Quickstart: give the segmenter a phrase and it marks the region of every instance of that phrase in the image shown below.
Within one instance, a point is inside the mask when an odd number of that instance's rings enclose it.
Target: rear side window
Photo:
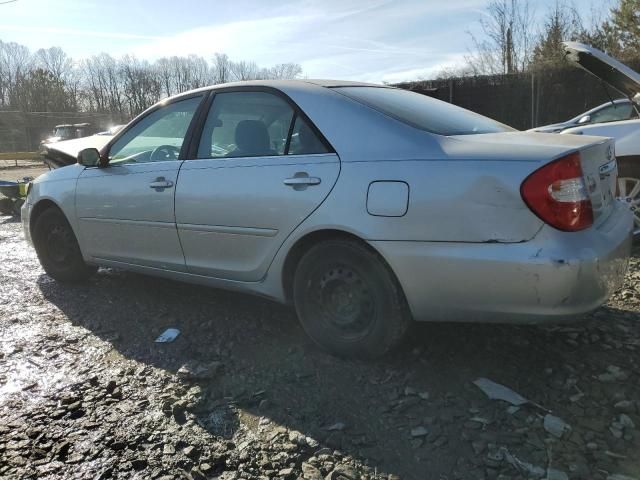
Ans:
[[[313,130],[303,118],[297,115],[296,115],[291,137],[288,154],[293,155],[324,154],[329,152],[329,150],[323,142],[318,137]]]
[[[400,89],[380,87],[366,87],[336,87],[334,90],[372,108],[414,127],[433,133],[441,135],[458,135],[505,132],[515,130],[510,127],[491,119],[454,105],[417,93]]]
[[[311,127],[292,107],[287,101],[272,93],[247,91],[245,92],[230,92],[216,94],[204,126],[198,150],[197,158],[225,158],[327,153],[328,149]]]
[[[284,100],[272,94],[261,92],[229,92],[215,95],[213,103],[204,126],[198,151],[198,158],[273,156],[284,155],[287,139],[294,113],[290,105]]]

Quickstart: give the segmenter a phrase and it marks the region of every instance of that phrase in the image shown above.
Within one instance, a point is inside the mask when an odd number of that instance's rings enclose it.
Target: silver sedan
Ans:
[[[101,265],[261,295],[294,305],[306,333],[320,345],[338,355],[370,357],[383,354],[399,343],[413,320],[528,323],[573,319],[600,306],[620,285],[627,266],[631,242],[632,214],[613,198],[617,172],[612,141],[608,138],[518,132],[498,122],[426,96],[378,85],[312,80],[245,82],[198,89],[163,101],[137,117],[100,150],[82,149],[77,163],[45,174],[32,183],[23,211],[24,234],[33,243],[46,273],[60,281],[81,281]]]

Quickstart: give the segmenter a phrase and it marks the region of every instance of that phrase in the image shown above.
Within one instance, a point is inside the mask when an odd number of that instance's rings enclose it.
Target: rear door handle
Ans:
[[[149,184],[150,188],[158,190],[162,190],[166,188],[170,188],[173,187],[174,183],[170,180],[166,180],[165,177],[159,177]]]
[[[297,172],[291,177],[284,180],[284,184],[292,187],[296,190],[303,190],[307,188],[307,186],[317,185],[321,183],[321,179],[317,177],[310,177],[308,173],[303,171],[304,172]]]
[[[307,185],[317,185],[321,183],[321,179],[317,177],[292,177],[284,180],[284,184],[290,186]]]

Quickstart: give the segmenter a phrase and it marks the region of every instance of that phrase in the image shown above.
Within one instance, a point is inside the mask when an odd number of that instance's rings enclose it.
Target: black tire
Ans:
[[[640,156],[632,156],[630,157],[621,157],[617,159],[618,165],[618,177],[621,178],[625,177],[628,178],[636,178],[640,179]]]
[[[323,242],[312,247],[303,256],[297,266],[294,279],[293,296],[297,314],[306,333],[320,346],[339,357],[374,358],[384,355],[400,343],[408,329],[411,319],[404,295],[392,271],[378,254],[356,241],[337,239]]]
[[[46,210],[36,219],[32,237],[39,260],[46,273],[56,280],[63,282],[78,282],[86,279],[96,271],[97,267],[87,265],[84,261],[76,238],[71,227],[63,213],[58,209],[53,207]]]

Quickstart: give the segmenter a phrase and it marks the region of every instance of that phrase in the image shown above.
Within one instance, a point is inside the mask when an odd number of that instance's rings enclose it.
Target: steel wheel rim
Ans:
[[[49,259],[56,264],[62,265],[66,263],[72,254],[72,241],[67,229],[59,225],[51,228],[47,236],[47,251]]]
[[[375,320],[376,305],[375,298],[372,290],[363,277],[356,269],[346,265],[337,265],[330,268],[324,268],[312,283],[313,297],[315,306],[320,314],[321,320],[325,326],[337,331],[344,340],[356,340],[365,336],[370,332]]]
[[[618,198],[628,206],[634,215],[634,234],[640,233],[640,179],[629,177],[618,177],[618,190],[619,194]]]

